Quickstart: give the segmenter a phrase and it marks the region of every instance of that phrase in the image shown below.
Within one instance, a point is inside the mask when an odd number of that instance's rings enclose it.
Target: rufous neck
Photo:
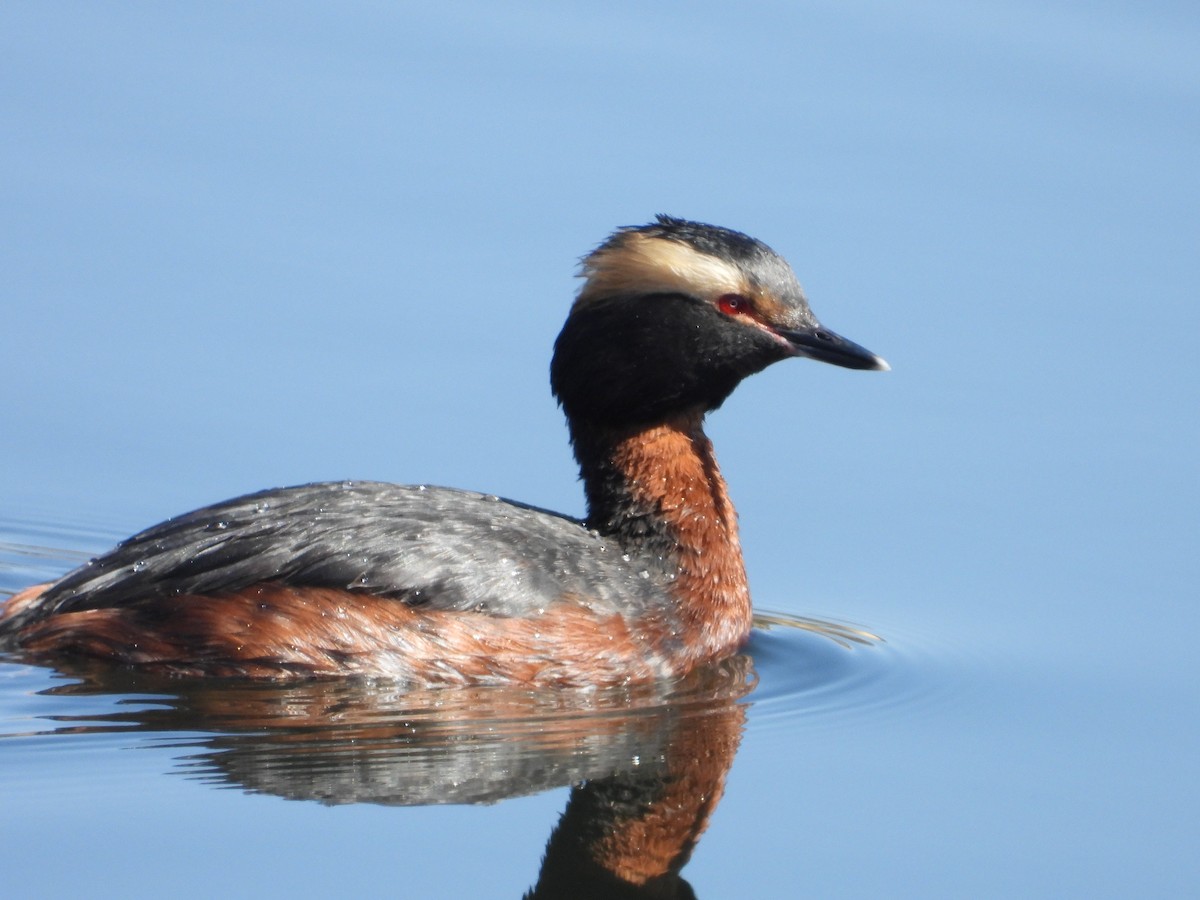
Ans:
[[[614,538],[630,550],[662,557],[668,565],[674,565],[675,587],[691,617],[703,620],[709,631],[719,619],[720,641],[737,631],[743,638],[750,627],[750,603],[735,511],[702,423],[702,412],[643,428],[629,429],[573,429],[573,439],[587,493],[589,527]]]

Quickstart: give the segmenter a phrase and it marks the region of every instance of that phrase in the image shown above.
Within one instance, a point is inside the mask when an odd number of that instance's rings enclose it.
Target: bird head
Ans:
[[[718,408],[742,379],[786,358],[805,357],[854,369],[887,370],[888,364],[875,354],[821,326],[789,264],[765,244],[738,231],[661,215],[649,225],[620,228],[582,261],[583,284],[556,343],[551,369],[551,385],[569,420],[608,426],[649,425],[676,415]]]

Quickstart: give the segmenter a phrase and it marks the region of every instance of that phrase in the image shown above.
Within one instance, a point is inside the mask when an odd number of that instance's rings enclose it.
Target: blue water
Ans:
[[[777,366],[743,384],[708,425],[738,510],[755,607],[788,622],[755,633],[747,670],[725,671],[666,696],[416,698],[341,689],[221,691],[0,663],[0,893],[16,896],[519,896],[538,880],[543,852],[577,782],[669,772],[676,757],[728,762],[723,792],[683,872],[700,897],[1179,897],[1200,895],[1200,654],[1200,366],[1200,253],[1200,17],[1194,2],[762,2],[753,4],[315,3],[107,4],[0,4],[0,530],[0,591],[47,579],[163,517],[264,487],[349,478],[452,485],[580,515],[583,503],[560,414],[546,386],[550,349],[576,289],[574,263],[613,229],[667,212],[746,230],[789,258],[824,324],[886,357],[891,373],[854,373],[802,361]],[[874,636],[805,629],[816,620]]]
[[[502,688],[401,691],[389,684],[322,680],[295,684],[162,678],[96,665],[64,665],[62,672],[10,660],[0,663],[0,780],[6,799],[6,875],[25,890],[50,896],[84,879],[101,893],[124,894],[126,877],[164,886],[185,869],[188,883],[169,888],[184,895],[313,893],[311,841],[317,834],[342,846],[323,848],[329,889],[383,893],[402,865],[404,882],[451,895],[492,883],[496,896],[515,896],[534,883],[549,832],[571,785],[651,785],[694,778],[703,758],[716,767],[706,788],[686,784],[688,796],[716,796],[737,767],[738,745],[754,736],[825,727],[927,702],[917,672],[882,637],[855,625],[775,613],[760,613],[748,652],[676,685],[601,691],[536,691]],[[94,529],[28,520],[0,522],[0,584],[4,589],[59,574],[83,557],[77,548],[104,537]],[[375,816],[371,806],[389,806],[389,821],[373,823],[396,842],[387,857],[352,862],[358,854],[380,852],[336,806]],[[215,839],[225,859],[234,846],[271,860],[266,883],[254,887],[243,868],[209,861]],[[455,828],[460,849],[413,855],[412,847],[429,828]],[[708,808],[700,817],[690,813],[670,829],[686,851],[706,824]],[[312,813],[326,819],[306,841],[296,842],[294,828]],[[495,849],[511,841],[516,830],[527,850],[501,863]],[[255,822],[261,830],[230,843],[234,823]],[[280,798],[313,806],[276,805]],[[740,878],[760,878],[751,865]]]
[[[1163,774],[1166,765],[1182,776],[1196,764],[1184,747],[1195,736],[1171,723],[1194,701],[1194,686],[1085,679],[1054,651],[1038,661],[996,646],[959,644],[896,628],[762,611],[746,655],[692,683],[658,690],[550,694],[502,689],[405,693],[386,686],[329,682],[289,685],[159,679],[99,667],[67,674],[11,661],[0,665],[0,781],[5,879],[25,896],[54,896],[86,881],[98,897],[168,891],[185,896],[317,895],[328,890],[384,894],[403,886],[440,896],[519,896],[537,880],[545,843],[568,801],[569,785],[631,776],[660,777],[682,753],[684,773],[696,765],[695,735],[729,734],[725,793],[683,873],[701,896],[869,895],[1108,896],[1185,893],[1195,875],[1188,783]],[[0,586],[5,590],[62,572],[117,534],[37,517],[0,521]]]

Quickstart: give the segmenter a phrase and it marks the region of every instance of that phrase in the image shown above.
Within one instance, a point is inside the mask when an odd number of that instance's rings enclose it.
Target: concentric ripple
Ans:
[[[755,629],[747,649],[753,660],[760,681],[752,699],[751,727],[755,729],[784,727],[824,727],[850,723],[860,716],[912,715],[916,710],[941,702],[950,692],[951,681],[946,676],[947,658],[927,646],[927,641],[905,630],[882,627],[867,627],[846,622],[765,611],[755,616]]]

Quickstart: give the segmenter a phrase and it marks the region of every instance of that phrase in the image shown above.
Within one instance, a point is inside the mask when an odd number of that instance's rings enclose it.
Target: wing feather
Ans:
[[[630,560],[616,543],[587,530],[578,520],[501,499],[453,489],[366,482],[312,484],[264,491],[200,509],[147,529],[64,577],[42,596],[37,615],[150,602],[166,596],[231,593],[264,582],[362,592],[441,610],[477,610],[504,617],[528,614],[567,596],[602,610],[630,613],[646,606],[671,578],[660,560]]]

